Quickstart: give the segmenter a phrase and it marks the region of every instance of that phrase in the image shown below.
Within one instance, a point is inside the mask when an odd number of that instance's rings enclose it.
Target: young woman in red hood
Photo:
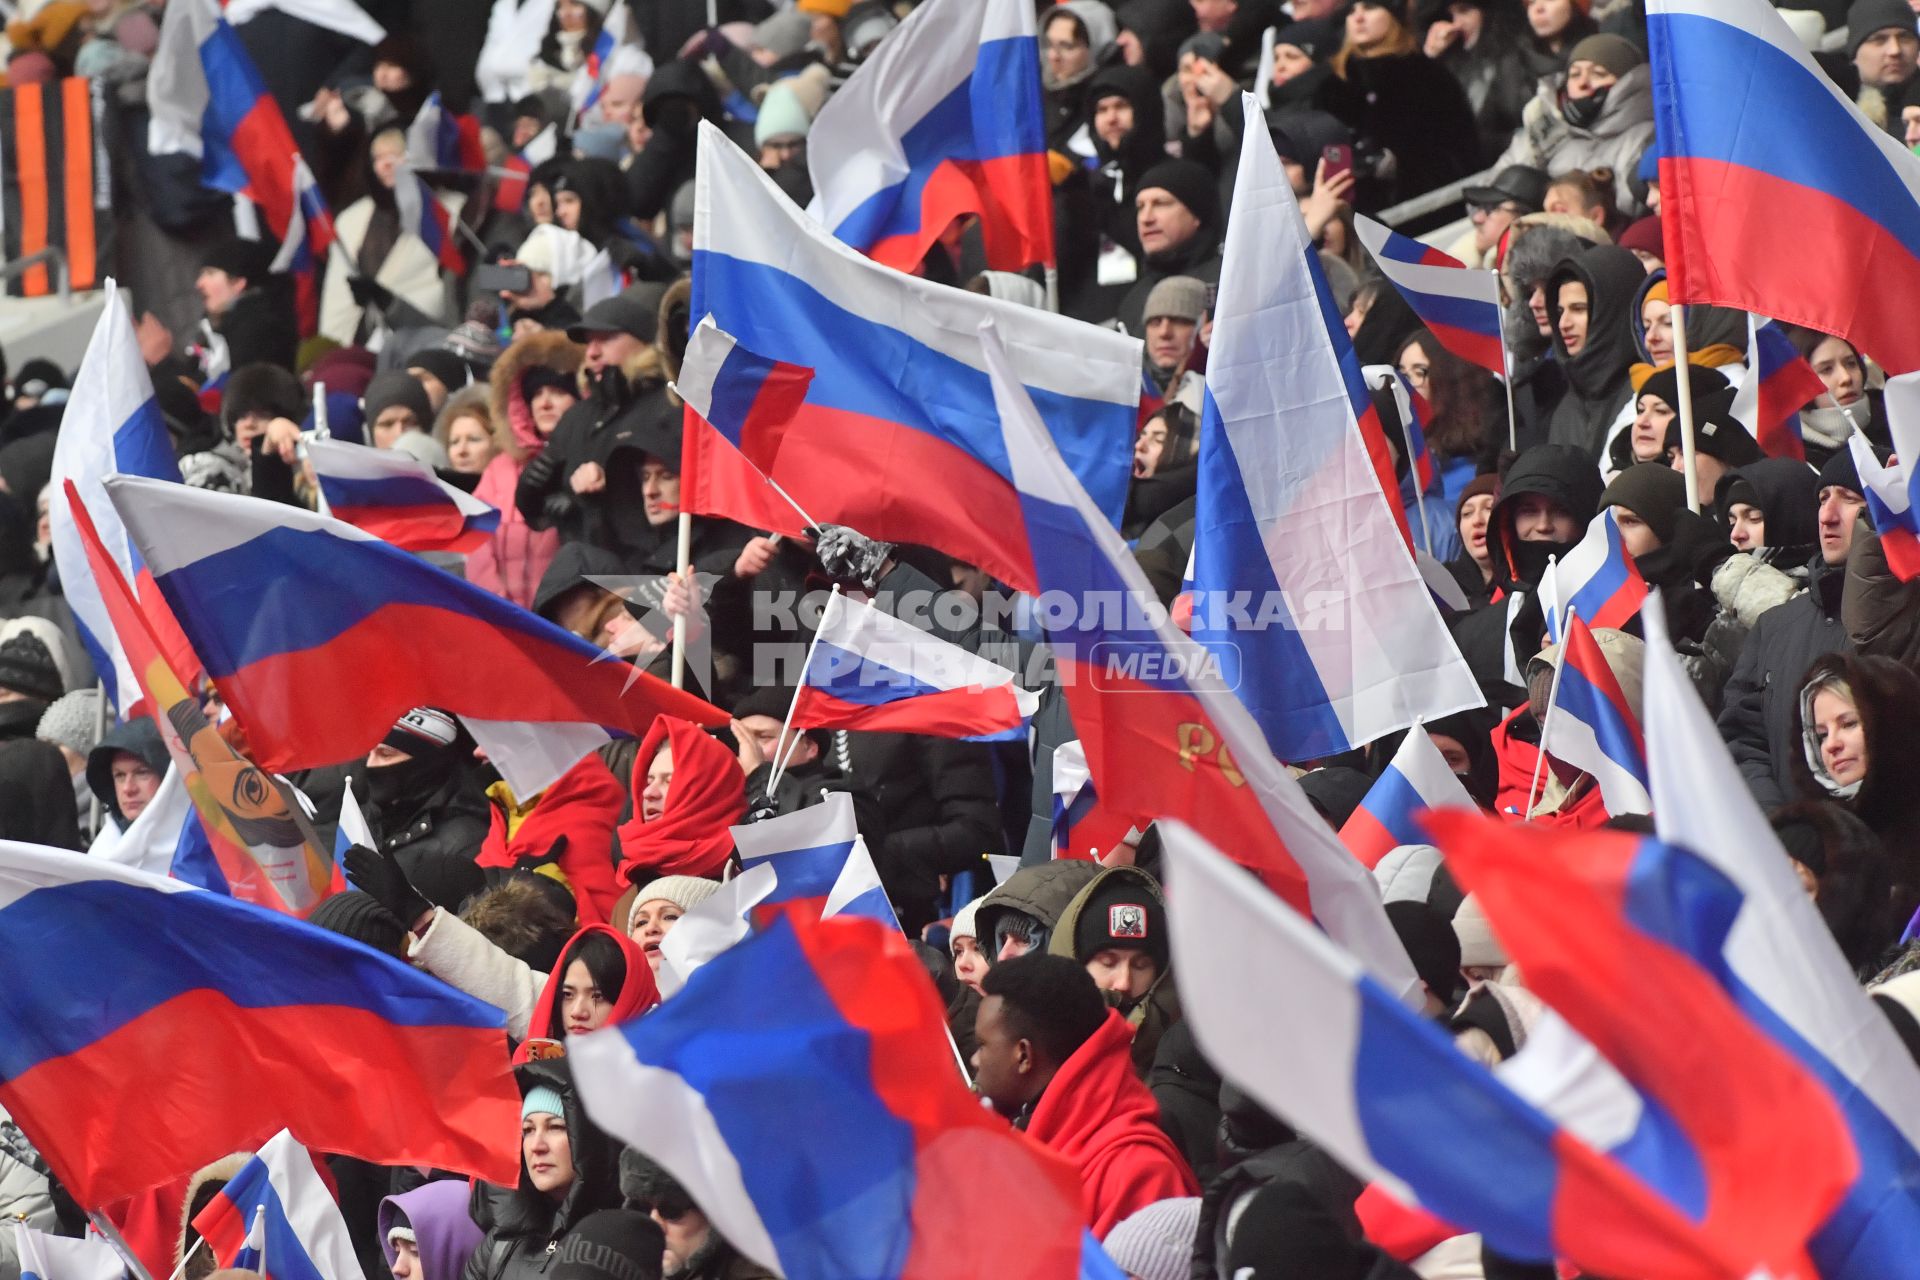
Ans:
[[[718,878],[734,847],[729,827],[743,821],[747,782],[734,752],[692,722],[662,715],[656,718],[636,754],[632,782],[634,817],[616,831],[620,853],[619,879],[634,887],[661,876],[680,874]],[[628,903],[622,902],[611,918],[621,920]]]
[[[651,967],[639,946],[617,930],[605,924],[588,924],[579,929],[564,947],[530,1016],[527,1036],[514,1057],[517,1063],[538,1055],[547,1042],[563,1042],[568,1034],[581,1034],[640,1014],[660,1004],[660,996]]]

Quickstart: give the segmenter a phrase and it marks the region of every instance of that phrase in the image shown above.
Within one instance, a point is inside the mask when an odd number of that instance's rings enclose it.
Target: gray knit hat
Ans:
[[[97,687],[89,687],[68,692],[52,702],[42,716],[37,727],[36,736],[40,741],[66,748],[84,757],[98,743],[101,708],[101,694]]]
[[[1124,1273],[1140,1280],[1184,1280],[1189,1274],[1194,1242],[1199,1227],[1201,1200],[1197,1196],[1161,1200],[1143,1207],[1114,1227],[1101,1244],[1107,1255]]]
[[[1159,281],[1149,293],[1142,315],[1143,322],[1160,317],[1173,317],[1197,324],[1205,314],[1207,302],[1206,283],[1192,277],[1172,276]]]

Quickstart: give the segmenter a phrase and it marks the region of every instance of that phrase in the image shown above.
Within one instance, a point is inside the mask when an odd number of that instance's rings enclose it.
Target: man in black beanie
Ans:
[[[203,302],[209,334],[226,347],[226,369],[258,362],[276,364],[290,371],[294,370],[299,334],[291,298],[270,275],[271,251],[265,243],[232,237],[214,244],[203,256],[195,287]]]
[[[1224,223],[1216,177],[1203,166],[1190,160],[1166,160],[1142,174],[1135,195],[1136,228],[1144,260],[1140,274],[1121,301],[1117,315],[1129,333],[1144,337],[1144,312],[1148,296],[1160,281],[1172,276],[1189,276],[1211,285],[1217,284],[1221,265],[1220,252]]]

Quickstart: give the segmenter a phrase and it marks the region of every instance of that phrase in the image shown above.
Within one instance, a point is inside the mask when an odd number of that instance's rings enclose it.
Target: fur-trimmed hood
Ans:
[[[182,1201],[180,1224],[173,1251],[173,1267],[178,1272],[190,1242],[199,1237],[191,1225],[193,1218],[212,1196],[203,1192],[217,1193],[219,1189],[234,1178],[253,1158],[253,1152],[237,1152],[216,1160],[193,1174],[187,1184]]]
[[[516,339],[494,363],[490,376],[490,401],[495,423],[505,424],[504,438],[508,452],[522,462],[538,454],[545,442],[534,432],[526,403],[520,392],[520,380],[531,367],[544,366],[575,376],[578,385],[586,348],[571,341],[563,330],[542,330]]]

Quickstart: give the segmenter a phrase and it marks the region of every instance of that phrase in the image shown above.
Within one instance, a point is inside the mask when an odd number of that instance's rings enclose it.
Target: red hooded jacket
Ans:
[[[1504,718],[1493,732],[1492,743],[1498,764],[1498,790],[1496,796],[1496,811],[1504,820],[1517,823],[1527,821],[1525,813],[1539,751],[1538,746],[1515,735],[1514,727],[1521,718],[1531,716],[1524,704]],[[1578,784],[1582,789],[1580,794],[1553,813],[1539,815],[1532,820],[1533,825],[1572,829],[1600,828],[1609,818],[1600,789],[1591,777],[1582,774]]]
[[[618,876],[623,883],[638,885],[657,877],[676,874],[716,878],[735,847],[728,828],[743,821],[747,782],[734,753],[700,727],[681,718],[658,715],[636,754],[632,778],[633,818],[618,829],[622,857]],[[650,822],[642,819],[642,798],[650,765],[661,744],[671,741],[674,770],[662,814]]]
[[[623,887],[616,879],[611,840],[627,793],[597,754],[589,753],[544,791],[509,839],[506,815],[498,803],[493,804],[490,827],[476,863],[483,867],[512,867],[529,860],[542,858],[562,836],[566,840],[556,864],[573,893],[580,923],[605,923]]]
[[[528,1043],[542,1039],[564,1040],[564,1026],[556,1028],[555,1015],[566,972],[581,941],[590,933],[600,933],[612,939],[622,952],[626,962],[626,974],[607,1021],[610,1025],[651,1009],[660,1003],[660,996],[652,970],[643,951],[625,934],[606,924],[588,924],[582,926],[566,943],[529,1018],[528,1038],[516,1050],[513,1061],[519,1063],[529,1060]]]
[[[1162,1199],[1200,1195],[1196,1179],[1178,1150],[1157,1125],[1157,1101],[1134,1073],[1131,1056],[1132,1028],[1118,1012],[1110,1010],[1104,1023],[1059,1069],[1034,1107],[1025,1132],[1072,1163],[1080,1175],[1087,1218],[1095,1238],[1100,1238],[1137,1210]]]

